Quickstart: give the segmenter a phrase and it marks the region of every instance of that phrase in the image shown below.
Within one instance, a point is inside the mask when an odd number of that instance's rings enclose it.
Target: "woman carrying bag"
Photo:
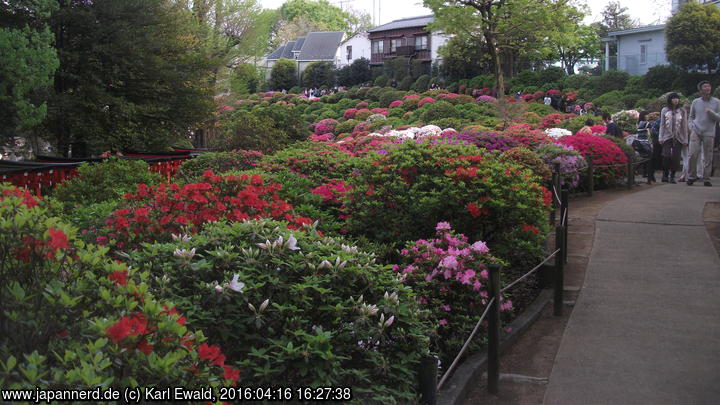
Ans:
[[[678,94],[673,92],[667,96],[667,106],[662,109],[659,141],[662,147],[663,167],[663,173],[662,182],[676,183],[675,179],[675,175],[679,168],[681,152],[683,146],[688,144],[688,120],[687,113],[680,103],[680,98]]]

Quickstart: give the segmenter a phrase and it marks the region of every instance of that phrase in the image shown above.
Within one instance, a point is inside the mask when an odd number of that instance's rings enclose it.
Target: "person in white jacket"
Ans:
[[[711,84],[707,81],[701,81],[698,86],[701,96],[693,101],[690,110],[689,127],[690,131],[689,154],[687,185],[690,186],[699,179],[698,175],[697,164],[698,158],[702,151],[703,159],[703,170],[701,174],[705,186],[711,186],[710,177],[713,157],[712,152],[715,134],[716,123],[720,120],[720,99],[711,96],[712,88]]]

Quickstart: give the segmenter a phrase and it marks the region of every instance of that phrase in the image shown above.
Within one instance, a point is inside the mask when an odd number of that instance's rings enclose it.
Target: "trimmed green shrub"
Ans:
[[[379,75],[373,82],[374,86],[377,86],[382,87],[386,86],[388,81],[387,76],[383,75]]]
[[[181,165],[179,176],[182,177],[196,179],[200,178],[206,170],[210,170],[216,173],[224,173],[232,170],[239,171],[252,169],[257,166],[259,162],[263,157],[263,153],[258,151],[240,150],[231,152],[205,153],[193,159],[187,160]]]
[[[161,178],[159,174],[150,172],[148,164],[140,160],[128,160],[112,157],[102,162],[93,164],[89,163],[84,163],[77,168],[79,176],[66,181],[57,186],[53,193],[53,197],[66,204],[66,209],[73,209],[77,206],[81,205],[98,203],[120,199],[125,193],[135,191],[138,184],[155,184],[160,182]]]
[[[397,88],[399,90],[405,91],[410,90],[411,87],[413,83],[413,79],[412,76],[407,75],[409,76],[402,77],[404,78],[398,83]]]
[[[530,170],[540,181],[546,184],[550,182],[552,175],[552,173],[545,163],[536,153],[529,149],[522,147],[517,147],[508,150],[502,153],[498,160],[502,162],[515,163]]]
[[[411,87],[411,89],[417,92],[422,92],[427,91],[430,84],[430,76],[425,74],[420,76],[419,76],[415,82]]]
[[[289,232],[285,223],[263,220],[211,225],[185,242],[146,245],[143,250],[128,254],[132,264],[159,276],[150,280],[159,295],[176,298],[178,309],[194,315],[187,318],[189,326],[204,327],[211,341],[220,343],[230,357],[244,359],[243,383],[255,386],[271,386],[280,381],[290,386],[329,386],[352,387],[354,400],[364,403],[408,403],[418,401],[416,370],[422,355],[428,352],[428,329],[424,324],[412,290],[401,283],[390,269],[375,264],[375,257],[353,246],[344,239],[323,237],[313,230]],[[177,250],[192,251],[192,255],[178,256]]]

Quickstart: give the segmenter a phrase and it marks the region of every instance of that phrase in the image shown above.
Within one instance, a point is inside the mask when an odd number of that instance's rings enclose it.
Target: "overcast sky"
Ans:
[[[422,6],[422,1],[414,0],[328,0],[333,4],[344,9],[350,8],[359,11],[365,12],[371,15],[375,7],[375,21],[383,24],[398,19],[431,14],[430,10]],[[670,13],[670,6],[671,0],[620,0],[621,5],[628,8],[629,13],[633,19],[637,20],[643,25],[663,23]],[[600,20],[600,12],[610,0],[588,0],[592,13],[584,22],[589,23]],[[260,0],[265,8],[279,8],[286,0]]]

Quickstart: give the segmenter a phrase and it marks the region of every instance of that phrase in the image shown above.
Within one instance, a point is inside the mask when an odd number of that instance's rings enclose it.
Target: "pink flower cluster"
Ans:
[[[323,135],[329,133],[333,133],[334,129],[337,124],[337,121],[333,119],[325,119],[320,121],[314,125],[314,131],[313,131],[315,135]]]
[[[602,125],[593,125],[591,128],[592,135],[593,134],[603,134],[606,132],[607,128],[606,126]]]
[[[387,116],[388,116],[389,112],[390,111],[386,108],[374,108],[370,111],[374,114],[381,114]]]
[[[471,244],[465,235],[454,233],[449,222],[439,222],[436,226],[436,238],[429,240],[421,239],[409,244],[401,253],[404,265],[396,265],[392,268],[403,277],[405,283],[413,286],[419,296],[418,301],[431,309],[438,320],[438,326],[450,325],[454,306],[459,311],[471,311],[470,307],[477,305],[486,305],[488,296],[486,281],[490,277],[485,265],[497,260],[489,254],[490,250],[484,241],[477,241]],[[501,299],[501,310],[512,310],[512,301]]]
[[[310,192],[323,197],[323,202],[336,203],[340,203],[340,198],[353,188],[343,181],[339,180],[334,182],[326,183],[314,188]]]
[[[394,100],[389,104],[389,108],[397,108],[402,106],[403,101],[401,100]]]
[[[370,105],[366,102],[362,101],[357,103],[356,106],[357,109],[367,108]]]
[[[432,104],[435,103],[436,100],[431,97],[423,97],[418,103],[418,107],[422,107],[424,105],[428,103]]]
[[[343,117],[347,119],[352,119],[357,111],[357,109],[355,108],[350,108],[344,111],[346,112],[343,113]]]

